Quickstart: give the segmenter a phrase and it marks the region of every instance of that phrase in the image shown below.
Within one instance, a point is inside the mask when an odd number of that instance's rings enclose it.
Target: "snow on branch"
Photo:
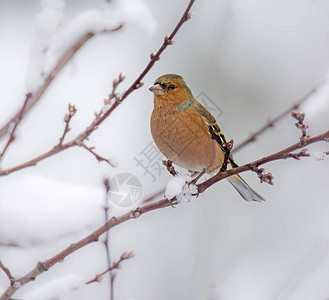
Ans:
[[[96,115],[94,121],[86,129],[75,138],[69,142],[63,143],[66,134],[69,129],[70,113],[70,106],[69,113],[63,135],[59,143],[46,153],[42,154],[31,160],[15,167],[0,171],[0,176],[4,176],[22,169],[35,165],[40,161],[74,146],[84,146],[83,142],[87,139],[90,134],[95,131],[98,127],[112,112],[124,100],[128,97],[128,95],[143,85],[141,81],[159,59],[161,55],[168,45],[172,45],[174,37],[183,24],[191,17],[190,10],[196,0],[190,0],[188,5],[181,18],[169,36],[164,38],[164,42],[156,53],[150,55],[150,61],[142,72],[124,94],[120,98],[115,92],[117,87],[124,78],[120,73],[118,80],[113,80],[112,89],[109,98],[104,105],[111,105],[108,109],[102,108],[101,112]],[[48,270],[57,263],[61,262],[69,255],[90,243],[98,241],[100,236],[111,228],[121,223],[131,219],[138,218],[142,213],[159,208],[153,204],[149,204],[144,207],[143,212],[138,208],[125,214],[120,217],[113,217],[97,230],[83,239],[70,245],[65,249],[51,258],[43,262],[39,262],[32,270],[22,277],[15,279],[15,285],[11,284],[1,296],[0,300],[9,300],[14,293],[23,286],[30,282],[35,280],[38,276]],[[0,137],[6,134],[9,127],[6,130],[5,126],[0,132]],[[51,77],[49,82],[44,84],[41,95],[49,85],[52,79]],[[166,198],[162,203],[162,207],[167,206],[169,202]],[[128,252],[123,259],[132,257],[132,252]],[[8,126],[16,120],[13,118],[8,122]],[[37,100],[27,104],[35,103],[40,99],[40,95]],[[112,99],[116,100],[111,106]],[[116,30],[120,28],[118,26]]]
[[[170,206],[174,203],[176,204],[184,192],[183,187],[190,182],[185,182],[185,184],[180,184],[181,188],[181,191],[175,191],[176,196],[171,199],[166,198],[150,204],[139,207],[118,217],[113,217],[107,222],[92,233],[81,240],[68,246],[68,247],[51,258],[43,262],[39,262],[35,268],[21,278],[15,280],[18,284],[15,286],[10,286],[0,298],[0,300],[7,300],[22,286],[33,280],[35,280],[37,276],[48,270],[57,263],[62,262],[69,255],[91,243],[98,241],[100,236],[109,230],[127,221],[138,218],[148,212]],[[308,139],[304,143],[298,142],[282,150],[257,160],[224,172],[220,172],[206,181],[196,185],[197,189],[194,194],[189,197],[196,196],[205,191],[214,184],[230,176],[247,171],[253,171],[260,166],[269,162],[274,161],[291,158],[292,154],[299,155],[293,152],[304,147],[318,142],[329,142],[329,129],[328,131]],[[300,155],[310,157],[310,154],[306,155]],[[329,151],[328,151],[324,154],[329,155]],[[184,200],[190,200],[185,197]]]
[[[54,148],[26,162],[11,168],[0,171],[0,176],[5,176],[17,171],[24,169],[31,166],[35,166],[39,162],[47,158],[74,146],[81,146],[85,148],[83,143],[104,121],[131,93],[144,85],[141,81],[160,58],[160,56],[167,47],[169,45],[173,45],[173,38],[184,23],[191,18],[190,10],[195,0],[190,0],[188,5],[181,18],[170,35],[165,37],[163,43],[156,53],[150,55],[150,61],[142,72],[127,90],[126,90],[120,98],[115,92],[118,85],[125,78],[120,74],[118,79],[113,81],[112,87],[112,91],[110,94],[108,99],[105,104],[106,109],[102,108],[101,112],[97,114],[93,122],[82,132],[74,139],[64,144],[54,146]],[[120,26],[112,30],[117,30],[122,27]],[[116,101],[111,105],[112,99]],[[0,138],[1,136],[1,128],[0,130]],[[101,160],[106,160],[102,158]],[[97,156],[93,153],[94,156]]]
[[[57,76],[61,71],[73,57],[81,47],[87,43],[94,36],[99,33],[112,32],[116,31],[122,28],[122,24],[109,28],[104,28],[101,32],[96,32],[88,31],[78,37],[74,39],[74,42],[70,44],[58,59],[53,65],[49,72],[43,74],[43,80],[37,79],[38,83],[34,85],[34,89],[30,92],[26,94],[24,102],[22,106],[17,113],[6,122],[0,129],[0,139],[5,137],[9,132],[9,137],[5,146],[0,156],[0,161],[7,150],[10,144],[14,141],[15,137],[15,132],[18,126],[22,120],[25,116],[31,109],[41,98],[50,85]]]
[[[58,263],[63,262],[66,257],[91,243],[99,241],[100,236],[115,227],[127,221],[138,218],[148,212],[170,206],[184,200],[189,201],[194,197],[204,192],[214,184],[230,176],[247,171],[252,171],[256,173],[262,182],[273,184],[273,177],[271,173],[266,174],[264,169],[259,167],[269,162],[291,158],[299,160],[303,157],[308,157],[320,160],[329,155],[329,151],[325,152],[309,152],[303,147],[319,142],[329,142],[329,130],[313,137],[307,135],[306,130],[308,126],[304,124],[305,114],[293,113],[292,115],[297,121],[296,125],[301,131],[300,141],[275,153],[233,169],[227,170],[226,166],[217,174],[204,182],[197,184],[202,175],[202,173],[194,179],[178,175],[171,163],[166,161],[167,170],[175,177],[171,180],[173,189],[169,187],[166,193],[167,198],[137,208],[119,216],[108,220],[100,227],[82,239],[70,245],[52,257],[42,262],[38,262],[32,270],[23,276],[16,278],[12,276],[9,270],[0,261],[0,267],[6,274],[11,284],[0,298],[0,300],[8,300],[21,287],[34,280],[40,275]],[[120,97],[115,90],[125,78],[121,75],[112,82],[112,90],[104,105],[96,115],[92,123],[76,137],[70,141],[64,142],[67,133],[70,129],[69,124],[76,111],[75,107],[70,105],[68,113],[65,118],[65,128],[58,144],[47,152],[29,161],[15,167],[0,171],[0,176],[4,176],[22,169],[32,166],[45,159],[69,148],[76,146],[82,147],[89,151],[99,160],[107,160],[94,152],[92,147],[85,146],[84,142],[123,101],[134,91],[143,85],[142,80],[158,60],[163,52],[168,46],[173,44],[173,39],[179,29],[190,17],[190,10],[195,0],[190,1],[182,17],[170,35],[165,37],[163,42],[156,54],[151,53],[149,63],[128,89]],[[36,103],[49,85],[53,78],[49,78],[50,82],[46,82],[37,90],[40,95],[33,93],[30,99],[25,103],[25,107],[19,111],[22,116]],[[119,268],[121,261],[133,257],[133,252],[122,254],[118,262],[114,262],[103,272],[86,283],[98,282],[105,273]],[[239,149],[254,140],[260,134],[272,126],[277,121],[283,117],[287,112],[279,116],[254,134],[254,138],[248,140],[241,145]],[[233,145],[233,140],[227,147],[226,165]],[[8,124],[14,123],[17,127],[22,118],[13,118]],[[8,131],[5,127],[0,130],[0,137],[5,135]],[[298,105],[310,96],[315,91],[313,90],[302,99]],[[63,66],[55,71],[56,76]],[[15,130],[10,135],[13,140]],[[157,194],[147,199],[154,199]],[[120,26],[112,30],[118,30]],[[293,108],[297,108],[296,103]]]

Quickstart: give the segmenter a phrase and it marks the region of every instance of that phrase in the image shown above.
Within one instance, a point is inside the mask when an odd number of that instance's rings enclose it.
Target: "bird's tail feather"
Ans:
[[[256,201],[258,202],[265,201],[265,199],[250,187],[243,179],[239,174],[228,177],[227,179],[246,201]]]

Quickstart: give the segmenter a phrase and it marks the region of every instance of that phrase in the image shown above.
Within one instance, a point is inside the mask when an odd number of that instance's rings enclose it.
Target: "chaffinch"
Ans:
[[[195,98],[182,77],[174,74],[167,74],[159,77],[150,89],[154,94],[154,107],[151,118],[151,132],[156,145],[165,157],[179,166],[187,169],[191,171],[204,172],[211,174],[219,171],[224,161],[224,151],[223,147],[226,143],[225,137],[218,125],[215,119]],[[264,201],[265,199],[251,188],[242,178],[240,175],[233,175],[227,179],[246,201]],[[231,154],[228,165],[228,168],[238,167]]]

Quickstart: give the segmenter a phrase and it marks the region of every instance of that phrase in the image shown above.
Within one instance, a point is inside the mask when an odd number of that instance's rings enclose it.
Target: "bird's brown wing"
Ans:
[[[225,147],[227,143],[226,139],[223,133],[218,125],[216,120],[208,111],[208,110],[199,103],[196,107],[196,110],[201,114],[208,127],[211,138],[217,141],[221,148],[224,153],[226,152]],[[230,153],[230,154],[229,160],[233,168],[238,167],[238,166],[234,161],[232,153]]]

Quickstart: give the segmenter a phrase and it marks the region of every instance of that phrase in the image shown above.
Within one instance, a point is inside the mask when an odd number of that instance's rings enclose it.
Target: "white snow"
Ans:
[[[188,184],[192,179],[190,175],[182,175],[178,173],[178,174],[171,179],[168,183],[165,190],[165,196],[167,199],[171,199],[175,197],[176,195],[177,200],[184,203],[189,202],[192,196],[193,195],[197,193],[197,186],[194,184]]]
[[[196,194],[198,191],[198,189],[196,185],[194,184],[190,184],[186,183],[183,187],[181,192],[178,196],[177,194],[177,200],[180,202],[185,203],[190,202],[192,196]]]
[[[13,243],[19,243],[20,246],[26,246],[51,242],[66,236],[72,236],[91,225],[94,227],[98,224],[97,219],[102,216],[103,195],[102,190],[59,182],[38,176],[29,176],[16,188],[16,181],[10,182],[1,187],[0,210],[0,230],[1,242],[8,244]],[[8,226],[11,222],[15,222],[15,226]]]
[[[51,48],[59,33],[63,17],[63,10],[65,6],[65,0],[42,0],[42,11],[37,16],[35,22],[35,37],[30,52],[30,59],[28,67],[28,74],[26,83],[27,91],[33,91],[42,83],[42,79],[45,75],[47,63],[49,59],[50,48]]]
[[[33,167],[0,178],[0,258],[16,277],[24,275],[40,261],[46,260],[88,234],[104,223],[104,193],[103,178],[126,172],[136,175],[142,183],[143,197],[162,190],[168,183],[167,197],[177,196],[184,203],[195,191],[195,186],[187,186],[185,177],[174,179],[158,161],[147,161],[147,156],[142,156],[146,169],[136,166],[135,159],[151,140],[149,122],[154,97],[147,89],[160,74],[177,73],[183,75],[195,96],[202,90],[223,111],[218,122],[226,136],[238,142],[299,99],[325,77],[329,68],[329,2],[325,0],[252,1],[210,0],[207,6],[197,0],[193,9],[198,12],[178,32],[173,45],[162,54],[160,60],[144,79],[145,85],[130,95],[90,137],[87,145],[94,146],[97,153],[107,158],[117,155],[121,165],[115,169],[105,163],[98,163],[90,153],[77,147],[48,158]],[[149,300],[154,299],[296,300],[325,299],[329,297],[328,276],[329,272],[328,173],[328,158],[318,163],[310,157],[300,161],[288,160],[270,163],[266,169],[276,175],[274,187],[259,183],[256,175],[247,171],[242,176],[253,188],[267,199],[266,204],[246,203],[227,182],[219,182],[189,204],[150,212],[141,218],[124,223],[110,231],[111,258],[116,261],[124,251],[134,250],[136,257],[123,263],[115,281],[115,299]],[[157,49],[180,17],[186,1],[112,0],[108,5],[102,1],[67,1],[65,8],[56,6],[57,1],[48,2],[40,14],[50,11],[45,30],[52,32],[50,37],[34,36],[33,22],[40,9],[38,1],[0,1],[0,80],[1,84],[0,121],[7,120],[23,102],[29,51],[37,45],[36,54],[48,43],[48,51],[30,67],[38,71],[31,79],[30,88],[39,85],[40,71],[47,73],[60,54],[86,30],[99,30],[102,24],[111,27],[123,22],[123,30],[97,36],[78,52],[72,62],[54,81],[41,100],[23,121],[17,132],[17,138],[1,163],[1,168],[15,166],[51,149],[57,142],[63,131],[63,119],[69,101],[80,109],[72,120],[68,139],[84,130],[104,104],[103,100],[111,91],[111,82],[121,71],[127,78],[118,88],[119,95],[133,82],[149,60],[149,54]],[[105,269],[107,264],[104,244],[100,241],[77,251],[13,295],[14,299],[109,299],[108,276],[98,284],[79,286]],[[243,150],[235,154],[236,163],[243,164],[263,157],[295,142],[296,130],[289,116]],[[310,135],[323,132],[328,126],[327,85],[307,103],[305,111]],[[328,144],[315,143],[313,158],[321,158]],[[8,279],[0,269],[0,292],[8,287]],[[110,214],[118,216],[130,210],[110,207]],[[155,183],[147,172],[151,170],[156,178]],[[21,247],[5,246],[14,242]]]
[[[314,160],[320,161],[325,159],[327,156],[325,152],[313,151],[308,152],[310,153],[310,158]]]
[[[185,177],[179,174],[178,174],[172,178],[167,184],[165,191],[165,196],[167,199],[171,199],[178,195],[182,192],[183,186],[184,186],[186,182]]]
[[[27,300],[41,300],[62,299],[70,299],[66,297],[70,291],[78,288],[83,283],[81,278],[75,274],[68,274],[57,278],[56,278],[32,288],[28,292],[24,293],[22,297]]]
[[[80,37],[89,32],[98,34],[104,31],[109,30],[123,23],[127,26],[133,25],[148,35],[153,34],[156,24],[146,5],[141,0],[124,0],[112,3],[104,3],[102,9],[90,9],[83,12],[72,20],[68,25],[62,27],[63,12],[65,5],[65,0],[46,0],[42,1],[43,9],[36,19],[35,31],[35,38],[30,51],[29,69],[26,86],[28,91],[34,91],[42,83],[42,79],[46,77],[49,72],[57,62],[59,57]]]

